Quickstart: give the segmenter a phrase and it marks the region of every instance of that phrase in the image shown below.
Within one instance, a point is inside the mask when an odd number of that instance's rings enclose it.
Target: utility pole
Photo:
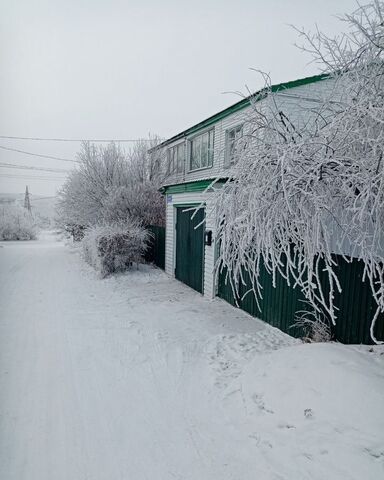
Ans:
[[[30,214],[31,214],[31,208],[30,199],[30,195],[28,190],[28,186],[26,186],[25,195],[24,204],[24,208],[27,209]]]

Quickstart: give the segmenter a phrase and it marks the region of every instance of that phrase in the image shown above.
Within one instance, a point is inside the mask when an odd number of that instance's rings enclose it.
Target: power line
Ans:
[[[30,195],[32,202],[41,201],[39,200],[54,199],[58,197],[56,196],[51,196],[41,197],[33,198],[33,196],[31,193]]]
[[[18,169],[25,170],[34,170],[47,172],[60,173],[70,173],[70,170],[68,170],[57,168],[47,168],[24,165],[21,165],[3,162],[0,162],[0,168]]]
[[[65,158],[48,155],[40,154],[35,153],[26,151],[3,146],[0,146],[0,149],[16,152],[28,155],[33,156],[44,158],[51,159],[68,162],[79,163],[79,161],[78,160],[68,159]],[[5,137],[0,137],[0,138],[4,138]]]
[[[63,179],[55,178],[47,178],[23,177],[19,176],[21,177],[6,177],[7,179],[12,180],[19,180],[23,182],[28,181],[32,182],[33,181],[37,181],[39,182],[44,181],[53,182],[55,183],[62,182]],[[0,175],[0,179],[4,177]]]
[[[0,178],[24,179],[38,180],[41,180],[58,181],[64,180],[68,177],[61,176],[63,177],[57,176],[44,176],[22,175],[12,174],[0,173]]]
[[[29,137],[9,136],[0,135],[1,140],[2,139],[24,140],[39,141],[43,141],[66,142],[93,142],[97,143],[98,142],[102,143],[107,142],[117,142],[115,143],[124,142],[132,142],[145,141],[149,142],[154,140],[150,139],[143,138],[133,139],[86,139],[52,138]]]
[[[41,178],[48,179],[64,179],[64,180],[68,177],[56,175],[58,176],[42,175],[36,175],[22,174],[4,173],[0,173],[1,178],[2,177],[15,178],[22,178],[41,179]]]

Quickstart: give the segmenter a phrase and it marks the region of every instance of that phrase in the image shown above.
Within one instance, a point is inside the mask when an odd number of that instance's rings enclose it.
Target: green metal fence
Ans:
[[[152,262],[160,268],[163,269],[165,268],[165,228],[160,226],[148,226],[147,228],[151,234],[151,238],[149,243],[149,247],[146,253],[145,257],[147,261]]]
[[[336,271],[343,291],[335,294],[335,305],[339,308],[336,326],[332,328],[334,339],[344,343],[358,343],[371,344],[370,331],[370,326],[372,318],[376,309],[368,282],[362,282],[363,268],[363,263],[354,258],[350,264],[340,256],[335,256],[337,263]],[[275,289],[272,285],[271,276],[263,266],[260,274],[260,278],[263,289],[263,298],[259,301],[260,309],[258,309],[256,301],[252,292],[248,293],[245,298],[241,298],[251,287],[249,279],[244,274],[245,285],[241,285],[237,306],[250,314],[259,318],[293,336],[299,337],[303,335],[303,330],[294,325],[296,312],[306,309],[305,299],[299,288],[289,287],[284,279],[278,275]],[[236,306],[235,298],[224,270],[219,276],[218,296]],[[380,315],[376,323],[375,334],[377,339],[384,340],[384,315]],[[324,289],[327,294],[326,282],[324,278]]]

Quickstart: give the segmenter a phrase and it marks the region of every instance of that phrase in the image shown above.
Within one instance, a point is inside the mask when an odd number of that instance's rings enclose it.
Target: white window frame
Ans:
[[[186,149],[185,141],[183,141],[168,147],[167,151],[169,171],[169,175],[179,174],[183,174],[185,169]],[[178,151],[181,146],[183,149],[183,155],[180,163],[179,162]],[[176,164],[174,157],[171,161],[171,154],[175,155],[175,151],[177,156],[176,160]]]
[[[225,133],[225,143],[226,141],[225,150],[225,167],[229,167],[235,164],[237,162],[236,161],[231,151],[231,146],[229,138],[229,135],[233,132],[237,130],[241,130],[241,136],[238,138],[242,138],[244,135],[244,123],[240,123],[236,125],[227,129]],[[238,141],[239,140],[235,138],[234,143]]]
[[[200,131],[193,136],[188,138],[187,157],[187,164],[188,172],[194,172],[209,169],[213,167],[214,161],[214,154],[215,132],[215,127],[211,127],[203,131]],[[209,157],[209,153],[211,150],[211,164],[209,165],[192,168],[192,142],[196,140],[199,137],[204,135],[208,133],[208,159]],[[209,142],[209,133],[212,132],[212,145],[210,149]]]

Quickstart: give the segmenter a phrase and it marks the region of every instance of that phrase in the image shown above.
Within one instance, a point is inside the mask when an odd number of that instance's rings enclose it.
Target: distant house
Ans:
[[[250,97],[244,99],[168,139],[155,148],[166,150],[169,173],[169,180],[162,190],[166,198],[166,228],[165,271],[210,299],[218,295],[234,304],[235,302],[228,286],[219,280],[215,281],[214,268],[217,251],[214,214],[211,208],[209,194],[205,192],[214,179],[226,180],[232,163],[236,161],[234,146],[237,140],[245,133],[247,116],[252,110]],[[308,111],[323,98],[332,86],[333,81],[326,75],[318,75],[272,86],[272,90],[278,94],[279,107],[286,116],[296,121],[300,121],[298,106],[308,105]],[[264,287],[269,296],[263,303],[264,307],[261,313],[252,298],[245,299],[239,306],[245,310],[290,333],[296,311],[302,308],[302,297],[300,292],[291,290],[286,284],[281,283],[279,289],[273,289],[269,284]],[[345,328],[341,320],[339,324],[344,330],[336,333],[336,337],[346,342],[369,342],[369,322],[370,314],[374,309],[374,302],[364,290],[365,299],[362,305],[352,311],[341,311],[341,316],[345,315],[351,324],[357,324],[352,328]],[[355,284],[361,274],[361,268],[353,264],[354,272],[343,272],[348,277],[353,275]],[[191,208],[203,204],[205,208],[199,210],[197,214]],[[367,325],[361,326],[362,317],[367,320]],[[343,301],[347,305],[350,299],[344,296]],[[354,297],[356,305],[357,294],[355,289]]]

